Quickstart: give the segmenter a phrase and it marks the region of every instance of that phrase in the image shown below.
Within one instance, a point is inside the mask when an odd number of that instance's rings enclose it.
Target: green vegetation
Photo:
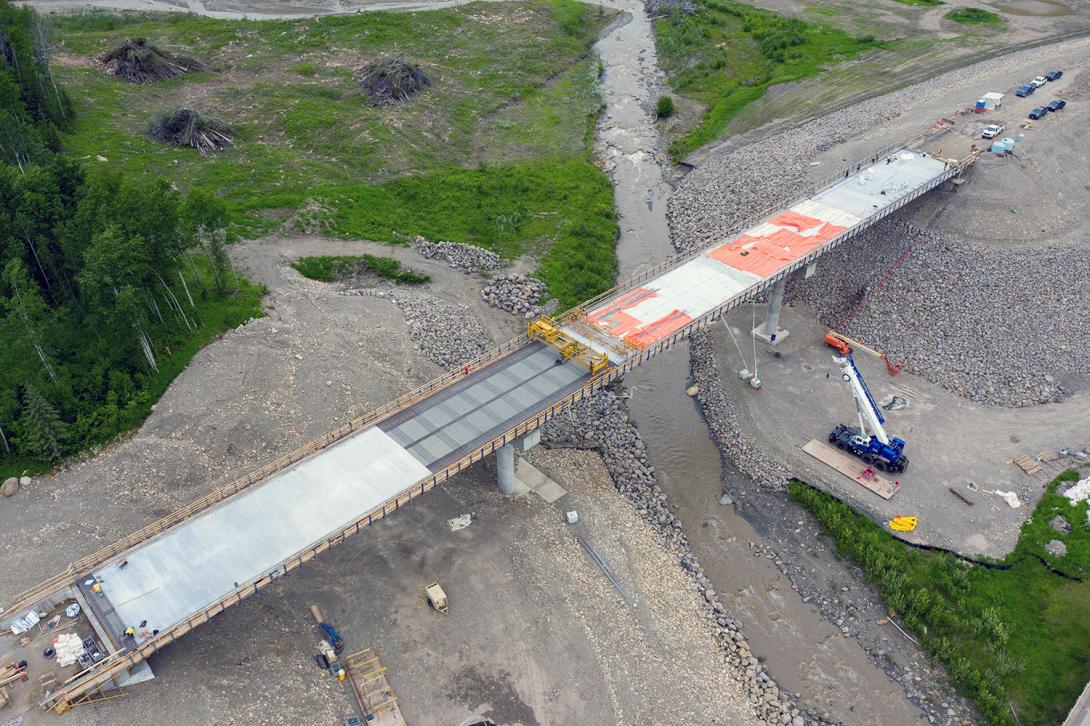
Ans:
[[[770,86],[818,74],[826,65],[848,59],[879,43],[871,36],[854,37],[823,22],[809,22],[779,15],[728,0],[698,0],[696,13],[690,16],[678,10],[655,22],[659,55],[673,89],[706,105],[708,109],[700,123],[670,145],[673,156],[680,157],[719,137],[730,121],[744,106],[761,97]]]
[[[804,12],[809,14],[830,17],[834,17],[839,15],[839,11],[835,8],[820,6],[805,7]]]
[[[404,177],[373,186],[350,185],[312,190],[314,196],[335,209],[334,226],[347,237],[404,244],[404,235],[476,244],[513,257],[524,250],[528,240],[544,240],[537,275],[548,284],[550,293],[558,299],[563,310],[612,285],[616,267],[614,247],[617,230],[612,203],[612,187],[599,169],[583,160],[545,160],[471,169],[451,169],[426,176]]]
[[[897,1],[907,5],[926,7],[936,7],[945,4],[943,0],[897,0]]]
[[[71,104],[67,96],[55,82],[47,60],[48,29],[36,13],[28,8],[16,8],[5,0],[0,0],[0,163],[16,164],[20,169],[47,158],[59,145],[58,130],[67,126],[72,114]]]
[[[163,181],[147,178],[134,181],[109,172],[87,173],[76,160],[50,150],[57,138],[56,129],[72,117],[63,93],[53,86],[45,53],[29,39],[41,37],[36,15],[0,4],[0,77],[0,94],[5,100],[0,136],[6,155],[0,169],[0,477],[42,469],[90,445],[101,443],[139,424],[170,383],[202,345],[226,329],[260,314],[261,290],[235,277],[224,250],[226,211],[223,205],[199,190],[182,196]]]
[[[456,9],[415,13],[376,13],[286,21],[225,21],[178,15],[160,17],[81,15],[59,18],[68,57],[92,58],[130,35],[200,58],[215,70],[140,86],[123,83],[82,62],[65,63],[62,72],[81,113],[65,143],[78,156],[102,155],[142,176],[165,174],[181,188],[204,189],[224,198],[235,232],[254,236],[270,230],[315,199],[330,209],[331,234],[399,243],[398,233],[482,245],[508,256],[536,253],[551,293],[570,306],[613,284],[615,227],[609,181],[593,162],[591,140],[601,101],[596,88],[597,65],[590,48],[607,16],[603,11],[569,0],[536,0],[525,3],[484,3]],[[217,116],[238,132],[234,145],[213,156],[157,144],[143,132],[162,109],[187,106]],[[407,101],[373,108],[353,70],[371,59],[396,56],[421,67],[432,83]]]
[[[660,96],[656,104],[656,114],[658,118],[667,118],[673,115],[675,108],[673,99],[669,96]]]
[[[909,547],[847,505],[804,484],[792,482],[789,496],[811,513],[836,543],[837,551],[862,567],[868,580],[877,585],[885,601],[927,649],[944,663],[953,679],[973,701],[980,712],[994,724],[1015,724],[1012,707],[1020,725],[1060,723],[1090,677],[1090,554],[1090,528],[1087,501],[1073,506],[1057,492],[1057,486],[1079,479],[1077,472],[1068,471],[1051,482],[1030,519],[1023,525],[1015,550],[1001,562],[1002,569],[970,564],[948,553],[925,551]],[[1067,556],[1056,557],[1045,550],[1044,545],[1055,538],[1067,546]],[[1061,514],[1072,529],[1066,534],[1055,531],[1049,522]],[[1041,560],[1067,576],[1051,571]]]
[[[1001,16],[993,12],[977,8],[962,8],[949,11],[944,17],[957,23],[973,25],[984,24],[988,25],[1001,23],[1002,19]]]
[[[403,284],[421,284],[432,280],[429,275],[401,268],[401,263],[397,259],[366,254],[358,256],[312,256],[300,258],[291,264],[306,278],[326,282],[343,279],[362,273],[369,273]]]

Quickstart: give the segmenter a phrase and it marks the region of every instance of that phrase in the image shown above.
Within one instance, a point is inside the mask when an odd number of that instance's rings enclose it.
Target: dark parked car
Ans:
[[[1047,81],[1053,81],[1057,80],[1062,77],[1063,73],[1061,70],[1054,70],[1049,72],[1044,75]]]
[[[1049,103],[1047,107],[1049,111],[1054,112],[1064,108],[1066,105],[1066,101],[1062,99],[1055,99]]]
[[[1039,119],[1047,113],[1049,109],[1042,106],[1038,106],[1031,110],[1029,114],[1029,118],[1035,120]]]
[[[1020,97],[1026,97],[1034,93],[1036,89],[1031,84],[1027,84],[1016,88],[1015,94]]]

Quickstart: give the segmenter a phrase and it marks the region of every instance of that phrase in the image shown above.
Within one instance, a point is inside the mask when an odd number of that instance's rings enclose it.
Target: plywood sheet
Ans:
[[[900,487],[900,482],[886,478],[854,457],[844,453],[838,449],[816,439],[812,439],[802,447],[804,451],[848,478],[886,500],[890,500]],[[864,472],[869,469],[873,472],[873,476],[865,476]]]

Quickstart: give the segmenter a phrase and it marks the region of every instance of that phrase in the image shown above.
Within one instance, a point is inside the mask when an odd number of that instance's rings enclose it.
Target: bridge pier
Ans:
[[[504,445],[496,451],[496,455],[498,478],[498,483],[501,493],[508,495],[513,494],[515,490],[514,446],[511,442]]]
[[[765,322],[753,329],[753,334],[758,338],[774,346],[787,337],[789,332],[778,327],[786,283],[786,278],[780,278],[770,289],[766,318]]]
[[[515,493],[517,482],[515,470],[514,452],[516,448],[521,451],[526,452],[541,442],[541,429],[535,429],[528,433],[501,447],[496,452],[498,483],[501,493],[508,495]]]

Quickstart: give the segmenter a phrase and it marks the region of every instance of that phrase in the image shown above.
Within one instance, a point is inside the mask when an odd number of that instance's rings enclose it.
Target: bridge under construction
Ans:
[[[527,333],[345,425],[70,566],[67,570],[15,598],[0,614],[5,628],[31,610],[41,611],[75,598],[87,615],[106,651],[101,659],[47,690],[39,705],[61,712],[100,693],[151,676],[145,660],[194,628],[486,456],[497,454],[501,490],[511,490],[515,447],[532,447],[541,424],[757,295],[768,294],[768,315],[755,334],[774,344],[786,334],[777,324],[786,278],[802,269],[811,275],[817,258],[925,193],[961,175],[976,157],[942,160],[923,150],[926,135],[884,150],[841,171],[799,199],[758,214],[738,232],[687,255],[672,258],[559,317],[532,322]]]

